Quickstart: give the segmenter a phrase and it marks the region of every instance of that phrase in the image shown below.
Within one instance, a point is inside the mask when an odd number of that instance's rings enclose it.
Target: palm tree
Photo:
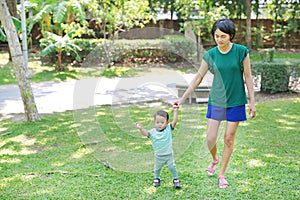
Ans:
[[[32,17],[28,18],[29,24],[29,31],[33,26],[35,24],[39,24],[40,30],[43,35],[45,31],[52,32],[62,36],[63,34],[63,29],[62,24],[70,24],[75,21],[75,20],[79,22],[83,25],[87,25],[88,24],[85,18],[84,5],[78,0],[74,0],[54,1],[50,2],[37,0],[32,0],[32,9],[35,9],[35,13]]]
[[[75,58],[78,61],[82,60],[78,53],[80,51],[81,51],[80,47],[73,43],[72,37],[73,37],[74,32],[72,32],[63,36],[58,35],[54,33],[48,32],[44,32],[45,38],[41,39],[41,47],[45,48],[40,52],[39,56],[45,56],[55,52],[58,60],[57,63],[57,71],[63,71],[64,69],[63,65],[62,64],[62,56],[63,52],[69,53],[73,52],[76,55]]]

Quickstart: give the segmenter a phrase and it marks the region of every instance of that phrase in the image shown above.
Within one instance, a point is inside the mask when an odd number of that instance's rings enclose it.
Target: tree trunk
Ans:
[[[58,61],[58,65],[57,70],[60,71],[64,71],[64,68],[62,64],[62,51],[59,51],[57,55]]]
[[[247,47],[250,49],[252,49],[251,31],[251,0],[246,0],[246,6],[247,4],[246,11],[246,17],[247,15],[246,24],[246,39]]]
[[[7,6],[9,10],[11,16],[16,17],[18,17],[17,8],[17,0],[6,0]]]
[[[40,120],[36,106],[30,82],[26,76],[26,70],[24,60],[18,36],[10,14],[9,13],[5,0],[0,0],[0,20],[4,28],[12,57],[13,62],[20,91],[23,103],[24,104],[25,118],[28,121],[33,121]]]
[[[18,17],[17,8],[17,0],[6,0],[7,6],[9,10],[11,16],[12,16],[17,18]],[[12,59],[11,55],[10,50],[9,51],[9,61],[12,61]],[[7,48],[9,49],[9,47]]]

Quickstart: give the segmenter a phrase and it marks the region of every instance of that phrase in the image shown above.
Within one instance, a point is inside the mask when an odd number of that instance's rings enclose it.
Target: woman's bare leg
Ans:
[[[216,162],[218,160],[217,153],[217,147],[216,143],[218,134],[219,126],[221,121],[214,120],[212,119],[208,119],[207,128],[207,138],[206,136],[207,144],[208,148],[212,156],[214,162]]]
[[[227,122],[224,137],[224,148],[222,156],[222,164],[220,169],[219,176],[224,176],[226,169],[233,151],[234,144],[234,140],[235,136],[239,123],[240,122]]]

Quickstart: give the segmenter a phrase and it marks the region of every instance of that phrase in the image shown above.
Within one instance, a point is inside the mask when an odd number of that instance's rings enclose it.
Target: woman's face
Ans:
[[[168,122],[166,118],[162,116],[156,115],[155,120],[155,128],[158,130],[162,130],[167,126]]]
[[[217,44],[220,48],[225,47],[228,45],[229,45],[230,41],[230,35],[221,31],[220,29],[216,29],[215,34],[214,32],[214,37]]]

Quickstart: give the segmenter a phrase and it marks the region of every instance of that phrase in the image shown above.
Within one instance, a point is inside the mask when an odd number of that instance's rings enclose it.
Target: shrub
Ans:
[[[178,35],[169,35],[161,39],[153,39],[145,40],[141,39],[133,40],[127,40],[123,39],[112,41],[108,40],[90,39],[76,39],[74,43],[84,50],[80,54],[83,58],[86,57],[89,63],[88,65],[110,66],[116,63],[130,62],[137,63],[158,62],[158,61],[167,62],[174,62],[183,60],[187,60],[191,59],[196,52],[196,45],[190,40],[182,36]]]
[[[80,54],[82,57],[86,57],[90,52],[103,42],[103,39],[85,39],[78,38],[74,39],[74,44],[75,44],[81,48],[83,50],[80,53]]]
[[[298,83],[299,82],[294,79],[299,80],[300,74],[300,61],[292,60],[288,61],[280,60],[275,60],[271,61],[265,61],[252,63],[252,66],[253,74],[256,78],[260,77],[260,88],[261,92],[266,93],[271,93],[284,92],[288,91],[294,87],[295,87],[294,83]]]

